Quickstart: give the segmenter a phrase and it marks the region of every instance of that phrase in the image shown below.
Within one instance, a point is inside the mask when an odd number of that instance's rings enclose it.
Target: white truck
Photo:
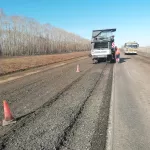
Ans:
[[[92,34],[91,47],[91,54],[93,62],[93,63],[97,63],[103,61],[111,62],[115,62],[115,48],[113,47],[114,39],[114,35],[112,33],[116,31],[116,29],[105,29],[101,30],[93,30]]]

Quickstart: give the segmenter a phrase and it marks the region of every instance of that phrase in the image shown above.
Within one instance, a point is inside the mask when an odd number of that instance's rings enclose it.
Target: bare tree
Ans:
[[[22,55],[38,55],[43,54],[60,53],[89,50],[90,46],[90,41],[79,36],[59,28],[57,28],[49,24],[46,24],[42,25],[33,19],[25,17],[15,16],[6,16],[1,8],[0,11],[0,54],[13,56]]]

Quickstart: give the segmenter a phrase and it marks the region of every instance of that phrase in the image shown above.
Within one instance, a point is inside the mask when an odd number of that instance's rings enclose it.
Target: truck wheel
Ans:
[[[110,63],[115,63],[116,62],[115,55],[113,53],[113,58],[111,58]]]
[[[96,62],[100,63],[102,61],[100,59]]]
[[[116,61],[117,60],[113,59],[112,58],[111,63],[116,63]]]
[[[99,62],[95,59],[93,59],[93,64],[97,64]]]

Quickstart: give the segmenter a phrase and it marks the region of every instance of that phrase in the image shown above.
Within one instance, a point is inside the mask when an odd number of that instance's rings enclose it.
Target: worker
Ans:
[[[116,47],[116,51],[115,54],[116,58],[116,62],[118,62],[119,64],[120,60],[120,49]]]

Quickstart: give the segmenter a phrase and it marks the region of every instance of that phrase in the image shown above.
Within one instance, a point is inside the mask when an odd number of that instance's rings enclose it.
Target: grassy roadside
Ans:
[[[7,58],[0,58],[0,75],[3,75],[23,70],[31,69],[32,68],[39,67],[52,64],[55,63],[62,62],[60,61],[65,61],[71,59],[77,58],[79,57],[88,56],[89,52],[72,52],[74,53],[62,54],[48,55],[32,56],[15,57]]]

